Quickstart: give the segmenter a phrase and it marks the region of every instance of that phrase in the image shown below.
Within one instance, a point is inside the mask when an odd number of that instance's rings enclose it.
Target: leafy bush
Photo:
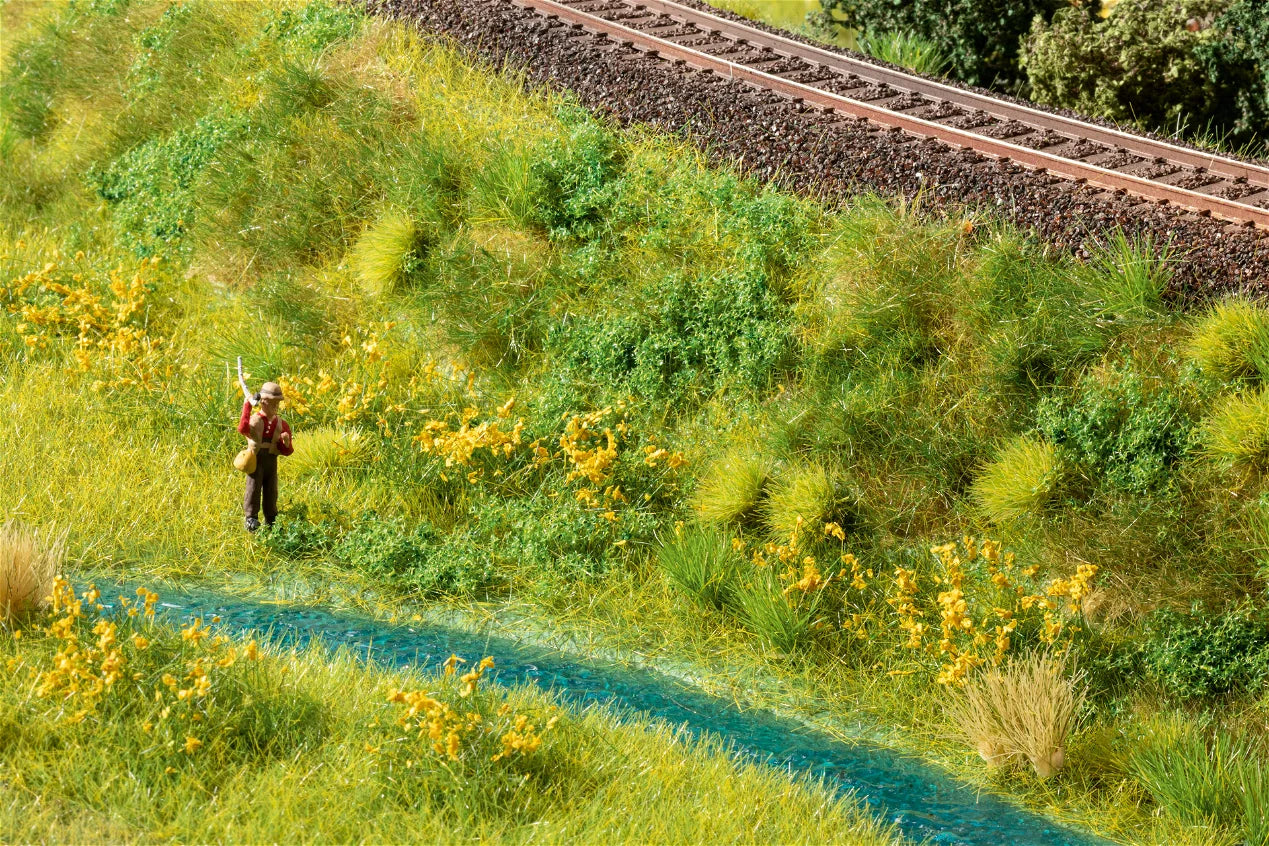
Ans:
[[[693,392],[711,394],[720,382],[733,381],[746,388],[765,387],[791,346],[787,310],[770,287],[766,274],[753,271],[739,274],[699,275],[666,274],[642,292],[641,302],[619,312],[557,325],[548,343],[559,349],[570,366],[592,381],[649,397],[682,397]]]
[[[1057,11],[1050,24],[1036,20],[1026,44],[1022,61],[1037,100],[1123,121],[1137,120],[1155,128],[1192,116],[1203,124],[1213,96],[1213,87],[1194,49],[1214,36],[1210,30],[1193,32],[1186,27],[1187,20],[1213,15],[1226,5],[1229,0],[1121,0],[1104,21],[1096,15],[1096,7],[1084,4]]]
[[[359,519],[334,547],[334,555],[347,566],[427,595],[471,593],[486,585],[494,575],[488,556],[471,547],[464,535],[451,535],[442,542],[433,528],[424,522],[409,527],[401,518],[382,518],[372,514]]]
[[[715,531],[691,528],[662,546],[656,559],[663,572],[676,587],[703,605],[721,610],[732,603],[741,562],[727,537]]]
[[[195,188],[203,170],[223,144],[240,134],[245,128],[242,117],[226,114],[213,114],[201,118],[189,128],[151,139],[131,149],[104,167],[90,167],[85,177],[98,195],[115,206],[114,222],[120,245],[140,257],[153,255],[169,244],[179,241],[194,224],[197,211]]]
[[[1269,374],[1269,310],[1260,304],[1240,299],[1232,299],[1217,304],[1201,318],[1194,327],[1187,348],[1188,355],[1196,361],[1205,373],[1222,382],[1256,376],[1262,378]]]
[[[531,166],[532,221],[558,238],[590,238],[600,234],[604,220],[617,198],[624,157],[616,136],[577,107],[561,109],[561,119],[570,125],[568,138],[550,142]]]
[[[1168,692],[1182,699],[1207,697],[1239,689],[1254,689],[1269,678],[1269,618],[1264,614],[1242,610],[1218,615],[1197,613],[1183,614],[1170,611],[1156,612],[1149,621],[1146,638],[1141,647],[1143,665],[1148,675]]]
[[[970,492],[987,518],[998,523],[1007,522],[1038,513],[1048,505],[1058,490],[1062,474],[1062,466],[1056,450],[1051,443],[1026,436],[1019,436],[1005,446],[993,462],[984,468],[971,485]]]
[[[1269,133],[1269,19],[1261,0],[1236,0],[1216,19],[1213,28],[1218,37],[1199,46],[1196,51],[1216,85],[1218,100],[1212,110],[1220,116],[1220,123],[1233,139],[1257,140],[1262,147]]]
[[[699,483],[692,497],[693,508],[702,521],[714,523],[728,523],[745,519],[754,512],[771,471],[770,463],[761,457],[739,449],[733,449],[711,464],[705,476]]]
[[[969,83],[980,85],[1013,85],[1022,79],[1017,63],[1020,43],[1037,15],[1046,20],[1065,0],[879,0],[821,0],[822,7],[835,23],[861,31],[865,36],[897,32],[912,33],[932,42],[949,57],[953,75]]]
[[[1234,141],[1245,142],[1269,130],[1269,25],[1262,5],[1254,0],[1121,0],[1103,21],[1096,13],[1096,4],[1081,4],[1058,11],[1049,24],[1037,19],[1025,44],[1022,58],[1034,95],[1038,100],[1121,121],[1139,122],[1151,128],[1184,127],[1216,131]]]
[[[1037,429],[1046,440],[1065,450],[1084,466],[1090,475],[1117,489],[1141,494],[1160,487],[1169,481],[1172,470],[1187,448],[1192,422],[1175,396],[1163,389],[1148,390],[1141,376],[1126,364],[1110,371],[1103,379],[1092,373],[1084,378],[1071,398],[1053,394],[1042,399],[1037,409]]]

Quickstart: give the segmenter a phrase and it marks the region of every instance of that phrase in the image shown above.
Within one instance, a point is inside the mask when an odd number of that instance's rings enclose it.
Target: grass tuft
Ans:
[[[358,279],[369,294],[380,296],[393,293],[401,289],[422,258],[423,244],[418,227],[409,215],[399,211],[389,211],[365,230],[352,249],[351,263]]]
[[[47,532],[42,534],[11,520],[0,528],[0,621],[8,621],[21,614],[43,607],[52,590],[54,577],[60,570],[65,554],[65,535],[56,535]]]
[[[921,73],[935,76],[942,75],[950,65],[950,57],[934,42],[915,33],[896,32],[871,34],[859,38],[858,43],[862,51],[876,59]]]
[[[792,597],[784,593],[775,575],[766,569],[756,572],[754,580],[742,586],[736,592],[735,601],[742,623],[766,645],[787,656],[794,655],[804,650],[811,640],[823,592],[817,591],[806,595],[798,594]]]
[[[1168,724],[1130,755],[1128,765],[1133,775],[1165,813],[1188,825],[1245,828],[1246,842],[1260,846],[1268,842],[1269,824],[1265,817],[1269,804],[1269,779],[1264,778],[1264,764],[1253,745],[1221,729],[1212,738],[1200,732]]]
[[[692,506],[698,517],[704,522],[722,524],[742,521],[753,515],[771,471],[771,463],[761,456],[737,449],[725,454],[712,464],[693,495]]]
[[[788,537],[797,532],[812,531],[817,537],[823,522],[836,521],[849,531],[855,521],[852,516],[838,513],[845,510],[829,471],[821,464],[809,463],[789,468],[787,472],[775,478],[763,508],[764,522],[771,532],[778,537]]]
[[[740,562],[727,537],[713,530],[692,528],[660,548],[657,560],[662,570],[673,585],[703,605],[721,610],[732,602]]]
[[[952,721],[984,760],[994,767],[1027,762],[1041,779],[1049,778],[1064,766],[1066,741],[1085,698],[1079,676],[1071,677],[1065,671],[1064,662],[1046,654],[1034,654],[1028,657],[1011,661],[1002,668],[990,669],[968,680],[961,695],[948,707]]]
[[[1195,326],[1187,347],[1188,354],[1206,374],[1220,381],[1227,381],[1269,374],[1269,310],[1257,303],[1239,299],[1231,299],[1216,305]]]
[[[322,474],[362,467],[368,463],[372,454],[371,440],[358,430],[346,430],[328,426],[323,426],[304,432],[302,437],[295,438],[294,452],[287,461],[287,469],[298,476]]]
[[[1269,387],[1263,387],[1250,393],[1229,395],[1202,424],[1201,437],[1208,454],[1224,469],[1242,473],[1255,472],[1269,469]]]
[[[1053,498],[1061,478],[1061,462],[1053,445],[1029,436],[1019,436],[1005,446],[994,461],[985,467],[971,485],[970,492],[985,517],[996,523],[1010,522],[1040,512]]]

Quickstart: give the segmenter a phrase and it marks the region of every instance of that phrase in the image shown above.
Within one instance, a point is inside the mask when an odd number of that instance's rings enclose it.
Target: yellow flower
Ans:
[[[192,754],[200,748],[202,747],[203,743],[202,741],[192,736],[187,736],[184,743],[183,749],[188,754]]]

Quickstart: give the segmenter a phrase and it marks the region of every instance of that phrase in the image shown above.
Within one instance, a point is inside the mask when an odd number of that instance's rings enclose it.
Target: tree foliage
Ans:
[[[1096,4],[1083,3],[1057,11],[1049,23],[1036,19],[1022,49],[1021,61],[1036,100],[1155,129],[1186,127],[1244,140],[1264,129],[1269,81],[1269,5],[1260,0],[1155,0],[1121,0],[1104,20],[1095,14]]]
[[[913,33],[931,41],[949,58],[951,75],[972,84],[1011,87],[1023,80],[1018,64],[1019,46],[1037,14],[1046,20],[1065,3],[1061,0],[821,0],[824,11],[834,21],[873,37],[886,33]]]

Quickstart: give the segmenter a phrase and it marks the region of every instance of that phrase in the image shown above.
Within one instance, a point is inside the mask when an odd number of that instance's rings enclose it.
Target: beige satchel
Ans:
[[[255,472],[257,463],[256,448],[254,442],[250,442],[235,457],[233,461],[234,467],[238,470],[249,475]]]

